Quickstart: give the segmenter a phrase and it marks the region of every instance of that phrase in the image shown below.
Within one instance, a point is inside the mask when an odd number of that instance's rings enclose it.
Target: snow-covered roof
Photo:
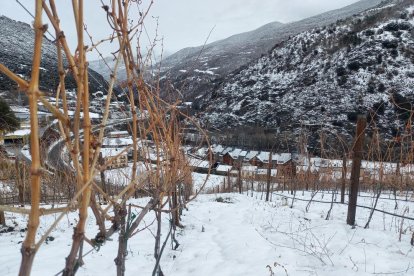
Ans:
[[[272,162],[276,162],[279,164],[283,164],[287,162],[292,159],[292,155],[289,153],[275,153],[277,154],[272,154],[271,158]],[[261,161],[267,163],[269,162],[270,152],[264,151],[263,151],[256,157]]]
[[[212,151],[214,154],[221,153],[224,149],[225,148],[221,145],[213,145],[212,147]]]
[[[218,167],[217,165],[216,171],[221,172],[229,172],[231,170],[232,166],[221,164]]]
[[[89,112],[89,117],[92,119],[98,119],[102,117],[97,113]],[[75,111],[71,110],[68,110],[68,116],[72,117],[73,115],[74,117]],[[80,117],[83,118],[83,112],[80,112]],[[59,110],[63,113],[64,111],[61,109]]]
[[[224,155],[229,152],[233,150],[233,148],[231,147],[226,147],[221,153],[221,155]]]
[[[19,106],[10,106],[10,109],[15,113],[28,113],[30,112],[28,108],[23,107]]]
[[[191,167],[204,168],[209,168],[210,166],[209,162],[207,161],[195,158],[187,157],[188,162]]]
[[[209,148],[204,147],[202,148],[197,149],[195,153],[199,156],[201,157],[205,157],[207,155],[208,149]]]
[[[129,136],[129,135],[128,131],[112,131],[111,133],[110,131],[108,135],[111,136]]]
[[[133,141],[131,137],[123,138],[113,138],[105,137],[103,140],[102,145],[105,146],[128,146],[133,144]]]
[[[270,152],[262,151],[257,155],[257,159],[258,159],[263,162],[268,162],[269,160],[269,158]]]
[[[233,151],[228,152],[228,153],[233,159],[237,159],[242,151],[241,149],[236,149],[238,148],[234,149]]]
[[[283,164],[291,160],[292,158],[292,154],[290,153],[282,153],[278,154],[272,154],[272,161],[276,161],[279,164]]]
[[[259,154],[259,152],[257,151],[250,151],[246,154],[245,159],[249,160],[253,158]]]
[[[10,106],[11,110],[15,113],[18,118],[28,118],[30,114],[30,110],[28,108],[19,106]],[[51,113],[40,111],[38,111],[37,114],[42,117],[45,116],[51,115]],[[42,103],[39,103],[39,105],[42,105]]]
[[[55,101],[54,100],[52,101],[49,100],[49,102],[51,105],[55,105]],[[39,101],[38,106],[44,106],[44,105],[41,101],[40,103]]]
[[[102,156],[103,158],[110,157],[114,157],[120,155],[126,155],[127,153],[127,152],[126,148],[102,148],[101,150]]]
[[[156,152],[147,152],[149,153],[144,153],[146,154],[146,158],[149,159],[154,162],[163,161],[164,159],[161,153],[159,154],[154,153]]]
[[[30,135],[30,129],[21,129],[17,130],[13,132],[9,133],[4,136],[5,138],[19,136],[23,136]]]

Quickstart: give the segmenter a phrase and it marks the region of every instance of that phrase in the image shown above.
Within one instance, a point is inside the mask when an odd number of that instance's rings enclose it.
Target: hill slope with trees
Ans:
[[[270,53],[245,67],[228,78],[221,88],[215,91],[206,99],[201,100],[201,105],[204,112],[200,114],[206,126],[220,128],[254,126],[272,129],[276,133],[284,132],[292,134],[296,141],[304,128],[309,129],[314,142],[319,139],[320,131],[324,131],[333,136],[342,135],[351,140],[357,113],[363,111],[368,114],[372,129],[377,128],[386,139],[393,139],[403,132],[410,118],[414,101],[414,8],[411,1],[397,1],[397,3],[385,5],[327,26],[304,32],[276,45]]]

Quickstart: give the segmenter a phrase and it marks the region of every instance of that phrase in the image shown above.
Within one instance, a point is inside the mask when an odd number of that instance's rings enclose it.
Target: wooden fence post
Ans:
[[[266,201],[269,201],[270,187],[271,175],[272,159],[272,150],[269,155],[268,162],[267,175],[266,184]]]
[[[239,193],[242,194],[242,186],[241,171],[241,166],[239,166],[238,171],[238,179]]]
[[[102,190],[106,193],[108,194],[107,187],[105,179],[105,173],[102,167],[105,165],[105,161],[102,155],[102,152],[99,153],[98,163],[101,167],[100,171],[100,175]]]
[[[6,226],[5,215],[4,211],[0,211],[0,226]],[[3,204],[1,194],[0,197],[0,205],[2,205]]]
[[[342,171],[342,175],[341,192],[341,203],[344,203],[345,195],[346,182],[347,168],[347,160],[345,152],[343,158]]]
[[[355,224],[355,220],[357,200],[358,195],[360,172],[361,164],[363,148],[365,132],[366,122],[366,117],[363,115],[358,115],[357,127],[355,143],[353,149],[353,158],[351,174],[351,182],[349,198],[347,220],[347,224],[354,226]]]
[[[231,179],[230,174],[230,170],[228,170],[227,176],[228,182],[227,180],[228,184],[228,188],[229,192],[232,192]]]

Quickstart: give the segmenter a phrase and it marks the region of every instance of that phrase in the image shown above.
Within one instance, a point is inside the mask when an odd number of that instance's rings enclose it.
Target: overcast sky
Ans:
[[[234,34],[252,30],[270,22],[277,21],[284,23],[295,21],[330,10],[340,8],[358,1],[359,0],[155,0],[150,15],[147,19],[146,26],[149,36],[153,38],[156,24],[154,17],[159,17],[159,25],[158,32],[159,36],[164,38],[163,48],[166,53],[172,53],[186,47],[202,45],[214,26],[214,29],[210,37],[209,42],[225,38]],[[110,33],[104,11],[100,8],[101,0],[85,0],[86,24],[96,40],[107,37]],[[69,0],[57,0],[58,10],[62,23],[62,27],[72,48],[76,48],[75,41],[76,35],[73,27],[72,11]],[[14,0],[1,0],[0,7],[0,14],[4,15],[16,20],[31,23],[33,18]],[[115,50],[115,45],[104,45],[99,48],[106,57],[111,51]],[[19,0],[32,12],[35,0]],[[142,0],[143,10],[150,0]],[[92,54],[89,58],[96,59],[96,55]],[[149,44],[145,40],[142,44]],[[110,0],[104,0],[106,4]],[[54,33],[50,25],[50,31]]]

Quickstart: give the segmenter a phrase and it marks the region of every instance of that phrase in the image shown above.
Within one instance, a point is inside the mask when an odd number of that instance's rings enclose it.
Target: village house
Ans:
[[[334,180],[337,180],[342,179],[343,175],[343,171],[344,169],[343,164],[343,160],[337,159],[329,159],[328,162],[328,166],[327,171],[330,171]],[[345,165],[346,167],[346,173],[347,171],[346,179],[350,179],[351,168],[352,162],[351,160],[347,160]]]
[[[246,165],[241,167],[242,171],[241,173],[243,178],[246,179],[254,179],[255,175],[257,174],[257,170],[258,170],[257,166]]]
[[[218,162],[223,162],[224,155],[229,152],[233,150],[233,148],[231,147],[226,147],[221,153],[220,151],[219,157],[217,161]]]
[[[19,120],[21,129],[30,128],[30,112],[28,108],[19,106],[10,106],[11,109],[14,113],[17,119]],[[51,122],[51,121],[53,117],[51,113],[46,110],[45,109],[46,112],[41,111],[40,107],[39,110],[37,114],[38,116],[40,126],[42,126],[46,125]],[[41,105],[40,104],[39,102],[39,108]]]
[[[113,138],[105,137],[102,142],[102,148],[110,148],[127,147],[133,145],[133,141],[131,137],[117,138]]]
[[[290,153],[272,154],[266,151],[261,151],[261,152],[249,160],[249,163],[254,166],[261,168],[266,168],[270,166],[272,168],[278,169],[278,176],[286,176],[291,177],[296,174],[296,165],[292,158],[292,156]],[[269,165],[269,161],[271,162]]]
[[[248,151],[244,150],[242,150],[239,155],[238,158],[237,162],[239,166],[242,166],[246,157],[246,156],[248,153]]]
[[[13,132],[4,134],[3,137],[3,143],[6,144],[26,144],[29,142],[30,136],[30,129],[21,129]]]
[[[228,165],[235,166],[237,166],[236,167],[241,165],[239,161],[240,154],[243,152],[241,149],[237,149],[237,148],[235,149],[227,152],[223,157],[223,163]]]
[[[249,161],[256,157],[259,153],[258,151],[249,151],[244,158],[243,163],[247,164],[251,162]]]
[[[308,170],[308,168],[300,167],[299,167],[296,172],[296,179],[299,181],[304,181],[306,184],[306,186],[310,184],[310,183],[314,183],[315,181],[319,179],[319,173],[316,171]]]
[[[30,127],[29,121],[30,119],[30,113],[29,109],[24,107],[18,106],[10,106],[11,109],[15,115],[18,120],[22,123],[27,121],[28,123],[28,127]]]
[[[127,167],[128,165],[128,161],[127,150],[124,149],[126,148],[102,148],[101,151],[101,155],[104,161],[107,165],[107,169],[114,169],[118,168]]]
[[[266,181],[268,177],[268,167],[267,169],[259,168],[256,166],[247,165],[242,167],[241,175],[244,180]],[[271,181],[272,181],[276,180],[277,174],[277,169],[271,169],[270,174]]]
[[[131,137],[129,136],[127,137],[117,138],[113,138],[105,137],[102,142],[102,148],[128,148],[127,153],[128,157],[131,158],[132,158],[133,150],[132,144],[133,146],[133,141]]]
[[[210,169],[210,165],[208,161],[195,158],[191,157],[187,157],[187,160],[188,164],[193,171],[199,173],[208,173],[209,169]]]
[[[319,172],[323,171],[322,172],[327,170],[329,164],[328,159],[324,159],[319,157],[312,157],[311,159],[310,157],[310,162],[311,168]]]
[[[273,154],[272,157],[272,167],[278,169],[278,176],[288,177],[292,177],[296,175],[296,165],[292,158],[292,154],[288,153],[282,153],[280,154]]]
[[[405,177],[410,180],[410,181],[414,179],[414,164],[401,164],[400,167],[400,173]]]
[[[361,163],[361,180],[364,183],[383,183],[389,185],[398,185],[398,183],[401,183],[405,175],[405,179],[408,180],[412,177],[412,167],[409,165],[401,166],[397,163],[383,162],[367,161],[363,160]]]
[[[304,174],[313,179],[317,179],[322,182],[328,182],[342,178],[342,160],[334,160],[326,159],[318,157],[314,157],[305,159],[306,163],[304,167]]]
[[[208,153],[212,155],[212,162],[213,164],[219,161],[220,157],[220,153],[224,150],[224,147],[221,145],[214,144],[209,148]]]
[[[204,159],[209,159],[208,152],[208,148],[206,147],[202,147],[197,149],[196,148],[195,153],[199,158]]]
[[[112,138],[126,138],[130,137],[129,133],[127,132],[129,131],[113,131],[108,133],[107,137]]]
[[[260,167],[260,168],[264,166],[264,161],[262,160],[267,159],[268,161],[269,155],[271,153],[262,151],[261,152],[257,154],[250,159],[249,158],[249,163],[253,166],[255,166]]]
[[[219,175],[228,175],[231,171],[232,167],[231,165],[219,164],[215,169],[215,173]]]

